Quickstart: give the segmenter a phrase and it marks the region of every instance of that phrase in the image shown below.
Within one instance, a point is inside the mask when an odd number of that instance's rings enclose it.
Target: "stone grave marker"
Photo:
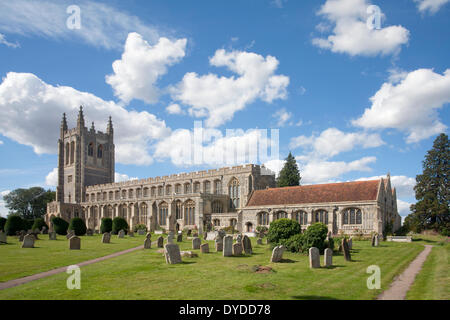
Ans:
[[[348,261],[351,261],[351,257],[350,252],[346,238],[342,239],[342,249],[344,254],[344,258]]]
[[[348,244],[349,250],[352,250],[352,245],[353,237],[350,237],[349,241],[348,239]]]
[[[242,244],[239,242],[233,244],[232,249],[233,256],[241,256],[243,251]]]
[[[57,240],[56,232],[54,231],[48,233],[49,237],[49,240]]]
[[[102,236],[102,243],[110,243],[111,234],[109,232],[105,232]]]
[[[183,235],[182,234],[178,234],[177,237],[177,242],[182,242],[183,240]]]
[[[124,238],[125,234],[125,231],[124,230],[120,230],[118,233],[118,238]]]
[[[151,249],[151,239],[150,237],[146,237],[145,241],[144,242],[144,249]]]
[[[285,247],[282,245],[278,246],[277,246],[273,249],[271,259],[270,261],[273,262],[279,262],[282,260],[282,256],[285,250]]]
[[[200,249],[201,241],[201,239],[197,237],[193,239],[192,242],[192,248],[193,250],[198,249]]]
[[[35,237],[31,234],[28,234],[24,236],[24,239],[22,244],[22,248],[34,248]]]
[[[245,253],[246,254],[252,254],[252,246],[250,238],[246,235],[244,235],[242,239],[242,246]]]
[[[168,264],[177,264],[182,263],[180,251],[179,246],[176,244],[166,244],[164,247],[164,253],[167,265]]]
[[[209,253],[209,244],[207,243],[205,243],[200,246],[201,253]]]
[[[0,230],[0,244],[7,244],[7,237],[6,233]]]
[[[80,250],[81,248],[81,239],[79,237],[75,236],[74,236],[69,239],[69,249],[72,250]]]
[[[326,248],[324,251],[324,266],[327,267],[331,267],[332,265],[332,260],[333,250],[330,248]]]
[[[164,238],[161,236],[157,238],[157,247],[159,248],[163,248],[164,246]]]
[[[68,232],[66,236],[67,239],[69,239],[74,236],[75,236],[75,234],[73,230],[72,230],[68,231]]]
[[[233,252],[232,253],[233,237],[230,235],[228,235],[224,237],[223,246],[223,256],[226,257],[232,256]]]
[[[217,238],[215,241],[215,246],[216,252],[222,252],[223,250],[223,241],[219,241]]]
[[[309,250],[309,258],[310,268],[320,268],[320,254],[319,249],[315,247],[311,247]]]

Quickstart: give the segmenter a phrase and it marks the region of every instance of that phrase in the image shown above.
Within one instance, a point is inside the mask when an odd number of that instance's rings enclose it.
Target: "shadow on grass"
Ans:
[[[305,295],[303,296],[292,296],[291,298],[298,300],[340,300],[332,297],[322,296]]]
[[[418,238],[414,238],[416,239],[412,239],[412,242],[416,242],[421,241],[428,243],[436,243],[439,241],[426,239]]]
[[[323,267],[320,268],[324,269],[333,269],[340,268],[344,268],[347,266],[341,265],[331,265],[333,266]]]
[[[299,261],[288,259],[280,259],[282,260],[278,262],[281,263],[294,263],[299,262]]]
[[[194,264],[197,262],[193,261],[182,261],[181,265],[182,264],[186,265],[190,264]]]

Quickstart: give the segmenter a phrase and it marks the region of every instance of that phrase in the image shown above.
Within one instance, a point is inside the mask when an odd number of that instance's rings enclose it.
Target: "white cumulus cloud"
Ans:
[[[167,68],[172,65],[180,61],[185,55],[186,39],[181,39],[172,41],[163,37],[159,39],[158,43],[152,46],[138,33],[130,33],[127,38],[125,45],[124,51],[120,60],[115,60],[112,66],[115,73],[106,76],[106,81],[114,90],[115,95],[127,104],[133,99],[138,99],[150,104],[157,102],[160,93],[156,83],[160,77],[167,73]]]
[[[115,182],[119,182],[132,180],[136,180],[139,178],[135,177],[130,177],[126,174],[122,174],[122,173],[115,172]]]
[[[243,109],[258,98],[270,104],[275,99],[285,99],[287,95],[287,87],[289,83],[289,77],[275,74],[279,63],[275,57],[271,56],[264,57],[254,53],[242,51],[234,51],[228,52],[220,48],[209,61],[212,66],[219,67],[225,67],[239,76],[233,76],[227,77],[214,74],[200,75],[194,72],[186,73],[181,82],[172,88],[172,98],[190,107],[189,112],[194,117],[207,117],[206,127],[217,127],[232,119],[234,114]]]
[[[414,0],[417,4],[418,10],[421,12],[427,12],[427,11],[432,14],[436,13],[443,6],[447,3],[450,2],[450,0]]]
[[[327,31],[322,26],[331,24],[335,26],[327,38],[313,38],[313,44],[323,49],[327,49],[337,53],[345,53],[351,56],[370,56],[396,54],[401,50],[401,46],[408,43],[409,39],[409,31],[401,26],[393,26],[381,27],[380,29],[368,27],[367,22],[370,15],[367,12],[370,3],[365,0],[327,0],[322,6],[318,13],[326,19],[326,25],[322,21],[318,28],[322,31]]]
[[[273,116],[277,121],[276,125],[279,127],[284,127],[289,121],[292,117],[292,113],[287,111],[284,107],[273,114]],[[290,124],[292,124],[291,122]]]
[[[180,106],[179,104],[170,104],[167,108],[166,106],[166,111],[170,114],[176,115],[174,114],[180,115],[184,114],[184,112]]]
[[[447,69],[442,75],[430,69],[418,69],[395,78],[397,82],[390,80],[384,83],[378,91],[370,99],[372,103],[370,108],[365,109],[364,114],[358,119],[352,121],[353,124],[367,129],[381,129],[392,128],[400,130],[407,133],[406,141],[409,143],[414,143],[445,131],[447,126],[443,124],[439,118],[438,111],[450,102],[450,69]]]
[[[54,168],[51,172],[48,173],[45,179],[45,183],[47,186],[56,187],[58,184],[58,168]]]
[[[391,176],[391,185],[396,188],[397,197],[402,198],[414,198],[415,196],[414,187],[416,183],[416,182],[415,178],[399,175],[401,176]],[[381,178],[386,178],[386,176],[374,176],[370,177],[363,177],[356,180],[356,181],[377,180]]]

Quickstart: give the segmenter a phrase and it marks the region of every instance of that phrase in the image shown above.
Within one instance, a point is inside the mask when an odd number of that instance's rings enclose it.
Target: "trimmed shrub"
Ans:
[[[12,215],[8,217],[4,227],[5,229],[5,233],[10,236],[16,235],[17,230],[18,231],[21,231],[23,228],[24,223],[23,219],[20,216],[16,215]]]
[[[113,234],[117,234],[119,231],[123,229],[126,232],[128,229],[128,224],[124,218],[120,217],[115,217],[112,222],[112,230]]]
[[[35,229],[39,229],[41,231],[44,226],[48,229],[48,226],[43,218],[36,218],[31,228],[34,232]]]
[[[135,231],[133,232],[138,232],[138,230],[142,230],[147,231],[147,228],[145,224],[136,224],[138,225],[134,226],[133,230]]]
[[[286,240],[295,235],[301,233],[301,226],[297,221],[289,219],[283,218],[272,222],[270,225],[269,230],[267,234],[267,238],[273,247],[274,246],[280,244],[282,240]]]
[[[324,224],[319,222],[312,225],[308,227],[304,234],[302,246],[302,252],[307,252],[312,247],[318,248],[321,254],[328,245],[326,241],[328,230],[327,226]]]
[[[76,236],[81,236],[86,234],[86,230],[87,230],[85,223],[82,218],[76,217],[70,221],[70,222],[68,230],[73,230]]]
[[[22,219],[22,230],[26,230],[27,231],[31,229],[33,230],[32,227],[34,223],[34,220],[32,219]]]
[[[55,232],[59,235],[66,235],[69,225],[70,224],[63,219],[59,217],[53,217],[51,221],[53,225],[54,229]]]
[[[0,230],[4,231],[4,229],[7,219],[3,217],[0,217]]]
[[[296,253],[299,252],[301,252],[302,248],[302,245],[304,241],[304,234],[297,234],[292,236],[288,239],[285,239],[281,240],[281,244],[285,246],[288,251]]]
[[[111,218],[108,218],[106,217],[101,219],[100,233],[102,234],[106,232],[111,232],[112,230],[112,226],[113,222]]]

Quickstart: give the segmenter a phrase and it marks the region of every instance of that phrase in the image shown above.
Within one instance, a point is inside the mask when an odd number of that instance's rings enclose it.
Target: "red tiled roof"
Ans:
[[[312,185],[278,188],[271,188],[263,190],[255,190],[252,194],[248,202],[247,206],[282,205],[289,204],[322,203],[335,202],[377,200],[378,187],[380,180],[371,180],[369,181],[361,181],[338,183]]]

